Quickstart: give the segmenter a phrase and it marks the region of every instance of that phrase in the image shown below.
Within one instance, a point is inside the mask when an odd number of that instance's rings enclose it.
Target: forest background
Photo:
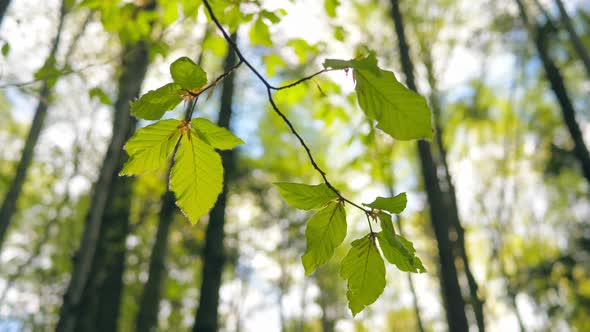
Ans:
[[[375,51],[381,68],[393,71],[399,81],[426,98],[433,116],[434,135],[429,143],[395,140],[376,127],[360,110],[351,71],[330,71],[275,94],[275,101],[313,152],[316,161],[345,196],[361,203],[406,191],[408,207],[394,218],[395,230],[411,241],[427,272],[409,273],[387,263],[387,285],[379,299],[353,318],[347,306],[346,281],[340,277],[340,264],[354,239],[366,233],[365,217],[357,211],[348,213],[348,235],[329,262],[307,277],[300,259],[306,249],[305,224],[313,214],[288,206],[273,182],[322,183],[322,178],[293,134],[269,104],[264,87],[247,67],[232,68],[239,61],[200,0],[160,1],[32,1],[0,1],[0,200],[0,330],[14,331],[134,331],[392,331],[503,331],[585,331],[590,320],[590,156],[588,149],[590,130],[590,4],[582,0],[352,0],[211,1],[215,13],[249,62],[276,87],[321,71],[325,58],[351,59]],[[223,73],[230,73],[199,99],[195,113],[229,129],[246,143],[222,154],[226,184],[211,213],[193,224],[174,206],[174,195],[167,191],[167,168],[136,177],[117,176],[127,158],[122,146],[138,129],[153,123],[130,116],[129,102],[170,81],[169,65],[184,55],[206,70],[210,82]],[[163,117],[183,119],[188,102],[183,102]]]

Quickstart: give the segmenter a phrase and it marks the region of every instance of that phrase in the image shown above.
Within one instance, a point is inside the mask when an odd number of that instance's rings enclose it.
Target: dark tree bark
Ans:
[[[97,249],[104,238],[104,233],[101,233],[101,226],[106,217],[121,220],[125,213],[121,210],[113,210],[106,214],[106,208],[110,209],[113,204],[125,204],[116,199],[127,191],[127,180],[123,179],[112,188],[116,180],[118,167],[120,167],[123,155],[122,150],[123,146],[135,124],[129,113],[129,101],[138,96],[148,65],[148,50],[145,42],[139,41],[133,44],[128,44],[123,48],[121,68],[122,72],[118,81],[119,93],[114,106],[113,133],[110,143],[93,190],[90,206],[85,219],[85,225],[80,246],[74,258],[74,265],[71,279],[65,294],[56,331],[74,331],[78,324],[77,320],[84,316],[86,308],[81,305],[86,297],[85,291],[89,285],[88,281],[95,275],[91,275]],[[112,279],[104,283],[116,286],[116,282]],[[143,8],[148,9],[152,8],[154,4],[150,4]],[[117,263],[113,262],[113,268],[118,267]],[[113,270],[113,275],[119,272]],[[109,279],[105,276],[105,280]]]
[[[562,116],[574,145],[574,153],[580,164],[583,175],[590,185],[590,154],[585,144],[581,130],[575,115],[575,110],[566,88],[564,80],[560,70],[551,57],[546,44],[547,40],[546,35],[543,29],[537,26],[532,26],[529,20],[526,8],[521,0],[516,0],[519,10],[520,16],[534,43],[544,68],[546,76],[550,84],[552,90],[560,106]]]
[[[46,80],[42,82],[42,86],[39,95],[39,100],[35,112],[32,124],[25,142],[25,145],[18,164],[15,175],[11,183],[0,208],[0,253],[5,240],[7,231],[13,216],[16,211],[17,203],[19,197],[34,155],[34,150],[37,143],[47,115],[48,108],[53,90],[53,83]],[[57,32],[50,50],[47,61],[55,58],[60,42],[64,24],[67,8],[64,0],[61,5]],[[8,5],[8,1],[2,1],[0,7],[1,11],[2,16]]]
[[[441,190],[435,162],[431,152],[430,143],[421,139],[417,144],[419,158],[421,163],[423,181],[429,205],[430,217],[437,243],[439,258],[440,281],[449,331],[468,331],[468,324],[465,312],[465,304],[459,283],[458,275],[454,260],[453,245],[449,238],[449,232],[454,225],[449,214],[449,207]],[[409,45],[406,40],[402,15],[399,6],[399,0],[391,0],[391,15],[395,26],[403,71],[406,77],[406,82],[409,88],[416,91],[413,64],[410,57]]]
[[[0,26],[1,26],[3,19],[6,13],[10,3],[10,0],[0,0]]]
[[[123,274],[125,266],[126,248],[126,239],[130,228],[129,219],[132,191],[133,177],[120,177],[115,173],[113,175],[111,187],[102,221],[97,248],[93,258],[93,266],[82,296],[81,308],[75,331],[116,331],[119,314],[119,309],[123,286]],[[132,121],[129,127],[127,137],[131,136],[134,131],[136,121]],[[127,157],[123,154],[117,168],[121,169]]]
[[[225,179],[222,192],[219,197],[209,216],[209,221],[206,232],[205,246],[203,254],[202,285],[201,283],[199,303],[193,328],[193,332],[213,332],[218,330],[218,316],[219,292],[225,259],[224,246],[224,232],[225,214],[228,186],[235,174],[236,168],[234,150],[221,152],[222,159],[225,172]],[[234,86],[234,76],[233,74],[224,79],[223,84],[219,117],[217,123],[221,127],[230,128],[231,123]],[[224,62],[224,70],[228,71],[235,65],[237,60],[234,52],[230,48]],[[231,38],[236,39],[235,32]]]
[[[157,327],[159,306],[165,274],[165,262],[168,250],[168,237],[171,225],[173,221],[176,209],[175,202],[175,198],[173,192],[167,191],[162,197],[161,208],[159,214],[159,219],[156,237],[151,253],[149,266],[148,279],[144,287],[140,302],[140,307],[136,319],[136,331],[155,331]]]
[[[454,184],[448,163],[447,152],[443,140],[443,129],[440,120],[441,113],[440,104],[438,97],[438,83],[434,71],[433,63],[430,51],[425,51],[425,56],[424,63],[427,70],[427,78],[431,89],[430,100],[430,104],[433,114],[433,119],[435,130],[435,140],[439,155],[439,158],[443,168],[445,177],[444,181],[446,188],[443,192],[448,200],[450,217],[452,222],[451,232],[455,232],[456,239],[453,243],[456,256],[461,258],[470,293],[470,303],[473,309],[479,332],[485,331],[484,308],[484,301],[479,297],[478,284],[471,270],[465,244],[465,232],[460,220]]]
[[[590,56],[584,44],[576,31],[569,15],[563,4],[562,0],[555,0],[560,13],[560,18],[562,23],[566,29],[573,46],[580,59],[582,62],[587,74],[589,80],[590,78]]]

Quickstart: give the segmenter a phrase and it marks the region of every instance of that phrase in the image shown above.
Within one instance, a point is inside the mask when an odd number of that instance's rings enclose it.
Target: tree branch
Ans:
[[[296,82],[279,87],[272,86],[262,75],[244,56],[236,44],[225,30],[214,13],[208,0],[203,0],[203,4],[204,4],[210,17],[227,42],[237,55],[240,61],[244,63],[250,70],[264,85],[267,91],[268,100],[274,111],[283,121],[289,128],[290,130],[296,137],[306,152],[309,160],[312,166],[321,176],[324,182],[338,197],[341,200],[348,203],[364,212],[366,214],[372,212],[344,197],[330,182],[327,178],[325,171],[319,167],[314,158],[309,147],[301,136],[294,127],[290,120],[286,116],[277,106],[273,98],[272,91],[275,90],[281,90],[289,88],[311,79],[316,76],[328,71],[327,69],[322,70],[314,74],[296,81]]]

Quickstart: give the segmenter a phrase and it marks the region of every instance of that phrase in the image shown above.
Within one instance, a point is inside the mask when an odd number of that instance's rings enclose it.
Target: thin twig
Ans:
[[[187,90],[188,94],[195,98],[199,97],[200,95],[211,88],[215,86],[222,80],[243,64],[244,62],[241,58],[240,61],[237,63],[226,72],[221,75],[212,83],[197,92],[193,92],[189,90]]]
[[[306,152],[312,166],[321,176],[325,184],[337,195],[339,199],[348,203],[364,212],[367,215],[371,213],[371,210],[366,209],[346,198],[330,183],[326,176],[326,172],[321,169],[316,162],[312,154],[310,149],[301,136],[296,130],[291,122],[281,110],[278,107],[275,102],[272,95],[272,90],[280,90],[292,87],[327,71],[329,70],[326,69],[290,84],[280,87],[273,87],[252,64],[245,58],[236,44],[225,30],[213,12],[208,0],[203,0],[203,4],[204,4],[210,17],[224,37],[227,42],[234,51],[240,60],[240,64],[242,61],[250,70],[264,85],[267,91],[268,100],[274,111],[283,121],[289,128],[292,133],[294,134]]]
[[[8,83],[0,85],[0,89],[5,89],[9,87],[16,87],[18,88],[23,87],[54,78],[65,76],[72,74],[76,74],[81,73],[89,68],[94,67],[106,65],[111,63],[122,56],[118,55],[101,62],[93,63],[82,66],[78,69],[74,69],[64,70],[57,73],[44,76],[31,80],[12,83]]]
[[[271,86],[269,88],[277,91],[290,88],[302,83],[315,77],[326,72],[337,70],[340,70],[338,69],[328,69],[326,68],[309,76],[300,79],[292,83],[277,87]]]

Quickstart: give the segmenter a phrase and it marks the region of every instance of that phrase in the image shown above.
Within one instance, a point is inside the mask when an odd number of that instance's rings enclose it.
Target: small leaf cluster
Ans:
[[[406,194],[402,193],[394,197],[377,197],[373,202],[362,204],[371,210],[366,210],[342,197],[325,179],[326,183],[315,185],[292,183],[276,183],[279,192],[290,205],[303,210],[319,210],[308,220],[305,233],[307,248],[302,257],[302,261],[306,275],[313,273],[317,267],[329,261],[332,257],[336,248],[344,242],[347,232],[347,226],[345,205],[349,203],[363,210],[369,223],[370,232],[361,238],[352,241],[350,250],[341,263],[340,275],[348,282],[347,297],[353,317],[378,299],[386,285],[384,258],[400,270],[415,273],[422,273],[426,271],[411,242],[402,236],[397,234],[393,226],[392,215],[401,213],[405,209],[407,202]],[[391,71],[387,71],[378,67],[375,52],[370,52],[368,56],[349,60],[327,59],[324,63],[325,70],[352,70],[359,105],[368,118],[377,122],[377,127],[395,139],[402,140],[432,138],[431,114],[424,98],[402,85]],[[379,222],[382,230],[374,233],[370,222]]]
[[[394,197],[378,197],[371,203],[363,204],[371,209],[370,216],[381,223],[381,231],[377,233],[372,232],[352,242],[350,250],[342,261],[340,273],[342,277],[348,281],[347,297],[350,309],[354,316],[372,303],[380,296],[386,286],[384,258],[403,271],[418,273],[426,272],[421,260],[415,255],[415,250],[412,243],[396,233],[393,226],[391,214],[399,214],[405,209],[407,202],[406,194],[402,193]],[[325,184],[311,185],[281,182],[275,183],[280,193],[289,205],[305,210],[319,210],[308,220],[305,233],[307,246],[306,252],[301,256],[306,275],[313,273],[319,266],[328,262],[334,254],[336,248],[341,245],[347,235],[347,226],[345,206],[346,202],[335,192]]]
[[[245,143],[228,130],[218,126],[203,117],[187,120],[167,119],[158,121],[139,130],[126,144],[124,148],[129,156],[119,175],[137,175],[160,169],[173,157],[174,161],[170,173],[169,189],[175,194],[177,205],[188,219],[194,224],[212,208],[223,187],[223,169],[221,157],[215,150],[228,150]],[[188,57],[182,57],[171,63],[170,70],[173,81],[155,90],[150,91],[131,104],[131,113],[138,118],[150,120],[159,120],[166,111],[174,109],[183,99],[195,102],[196,97],[207,83],[207,74]]]

